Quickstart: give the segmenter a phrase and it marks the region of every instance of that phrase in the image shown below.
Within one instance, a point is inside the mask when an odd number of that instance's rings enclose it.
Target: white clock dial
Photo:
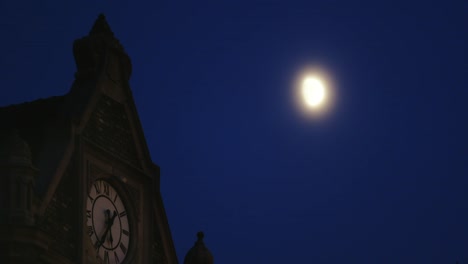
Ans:
[[[124,261],[128,252],[131,235],[127,211],[119,194],[110,183],[104,180],[97,180],[91,186],[88,195],[86,208],[87,226],[87,232],[96,250],[97,256],[103,260],[103,263],[112,263],[118,264]]]

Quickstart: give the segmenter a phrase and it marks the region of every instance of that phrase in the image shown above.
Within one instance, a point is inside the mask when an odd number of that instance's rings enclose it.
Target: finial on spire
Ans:
[[[114,37],[114,34],[111,29],[109,25],[106,20],[105,16],[102,12],[98,17],[93,26],[89,34],[90,35],[105,35],[109,36]]]
[[[204,237],[204,233],[201,231],[200,231],[197,233],[198,241],[202,241]]]

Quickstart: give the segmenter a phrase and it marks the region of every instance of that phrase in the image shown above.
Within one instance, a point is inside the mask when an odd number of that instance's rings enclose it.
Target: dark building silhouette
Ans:
[[[0,108],[0,174],[3,180],[0,192],[0,263],[156,263],[173,264],[178,263],[160,192],[159,167],[152,162],[129,85],[132,68],[130,58],[112,32],[103,15],[100,15],[88,35],[74,42],[73,51],[77,68],[74,82],[69,92],[64,95]],[[192,262],[188,263],[214,263],[210,262]]]

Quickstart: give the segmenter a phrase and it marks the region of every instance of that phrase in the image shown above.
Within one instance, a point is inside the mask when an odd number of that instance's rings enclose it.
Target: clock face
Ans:
[[[104,180],[97,180],[91,186],[88,195],[86,208],[87,226],[87,231],[95,248],[98,257],[105,263],[109,263],[118,264],[123,262],[127,256],[131,235],[127,211],[120,195],[110,183]]]

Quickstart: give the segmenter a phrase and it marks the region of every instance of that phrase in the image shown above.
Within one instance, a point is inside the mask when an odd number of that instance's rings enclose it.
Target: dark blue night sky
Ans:
[[[205,231],[205,242],[213,253],[216,264],[255,263],[445,263],[468,263],[468,4],[465,0],[445,1],[314,1],[310,0],[162,1],[0,1],[1,106],[67,93],[74,79],[75,65],[72,50],[73,41],[88,34],[99,13],[104,13],[112,29],[132,59],[133,69],[131,85],[153,160],[161,167],[161,186],[167,214],[180,263],[196,239],[195,234],[200,230]],[[300,73],[311,65],[319,66],[335,84],[336,100],[325,118],[305,118],[292,99],[295,81]]]

